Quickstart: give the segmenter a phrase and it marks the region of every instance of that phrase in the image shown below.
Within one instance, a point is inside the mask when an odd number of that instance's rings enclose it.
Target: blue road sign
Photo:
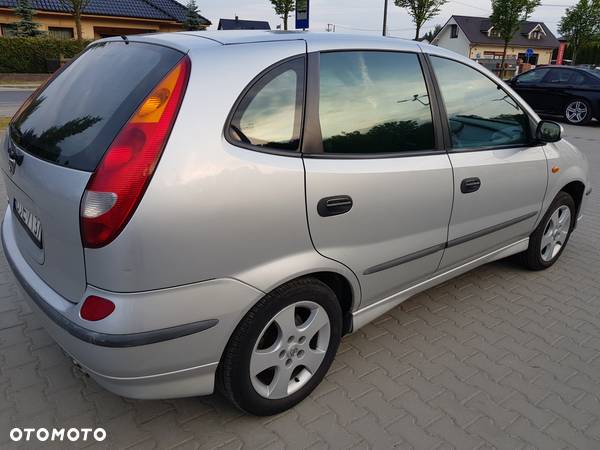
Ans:
[[[531,48],[527,48],[526,53],[525,52],[526,57],[530,58],[534,54],[534,50]]]
[[[309,29],[309,0],[296,0],[296,5],[295,28],[297,29]]]

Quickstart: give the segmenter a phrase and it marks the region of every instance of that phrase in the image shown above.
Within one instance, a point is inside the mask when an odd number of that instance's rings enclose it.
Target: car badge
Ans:
[[[17,165],[20,166],[23,161],[23,154],[18,151],[13,143],[9,139],[8,144],[8,155],[9,169],[11,174],[14,175]]]

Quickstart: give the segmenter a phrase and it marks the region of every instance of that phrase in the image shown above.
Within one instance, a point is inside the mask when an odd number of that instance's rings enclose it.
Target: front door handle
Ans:
[[[462,181],[461,184],[461,192],[464,194],[471,193],[477,191],[481,186],[481,181],[479,178],[475,177],[470,177],[472,178],[467,178]]]
[[[325,217],[334,216],[346,213],[351,210],[353,205],[353,201],[351,197],[346,195],[339,195],[324,198],[319,201],[317,207],[318,212],[321,217]]]

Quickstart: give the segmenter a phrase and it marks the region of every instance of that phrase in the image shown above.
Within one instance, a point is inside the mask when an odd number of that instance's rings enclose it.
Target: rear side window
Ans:
[[[131,42],[107,42],[93,45],[63,71],[24,108],[11,127],[11,138],[28,153],[53,163],[80,170],[93,171],[117,134],[143,100],[184,55],[180,52],[161,46]]]
[[[497,84],[480,72],[462,63],[439,57],[430,57],[441,92],[447,113],[453,148],[462,149],[502,146],[520,146],[530,144],[529,118],[514,100]]]
[[[430,101],[422,70],[416,54],[393,52],[364,51],[322,53],[320,59],[320,94],[319,111],[324,153],[341,154],[371,154],[396,153],[432,150],[435,146]]]
[[[305,59],[301,57],[280,64],[266,73],[256,82],[249,89],[242,98],[231,118],[228,128],[228,138],[233,144],[263,149],[268,149],[292,151],[299,150],[304,99]]]
[[[573,81],[576,77],[577,73],[573,71],[569,70],[559,69],[553,69],[550,73],[545,82],[557,84],[565,84]]]

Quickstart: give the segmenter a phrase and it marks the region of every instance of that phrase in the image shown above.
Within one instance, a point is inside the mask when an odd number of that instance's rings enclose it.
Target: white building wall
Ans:
[[[451,38],[451,25],[456,25],[456,22],[452,17],[438,34],[433,41],[432,44],[450,50],[467,57],[470,57],[470,43],[461,29],[458,27],[458,38]]]

